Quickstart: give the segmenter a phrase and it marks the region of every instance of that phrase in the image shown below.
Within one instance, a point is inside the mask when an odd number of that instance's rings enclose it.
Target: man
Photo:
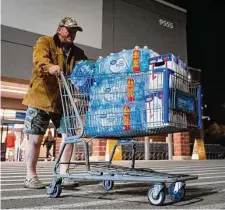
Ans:
[[[44,139],[43,147],[46,146],[46,157],[45,161],[48,161],[48,158],[51,157],[51,160],[54,160],[53,154],[50,153],[50,151],[55,142],[55,140],[53,136],[51,131],[49,130],[47,135]]]
[[[83,32],[83,30],[77,23],[75,19],[71,17],[66,17],[60,21],[56,34],[52,37],[47,36],[43,36],[38,39],[33,50],[33,70],[29,88],[27,94],[22,103],[28,107],[24,124],[24,133],[29,134],[29,138],[26,151],[27,172],[26,179],[24,183],[24,187],[36,189],[44,188],[46,186],[37,178],[36,168],[42,140],[51,119],[57,129],[61,130],[63,139],[65,138],[66,134],[61,128],[60,124],[63,125],[61,120],[62,116],[62,112],[59,87],[56,75],[57,75],[62,71],[65,75],[71,72],[76,62],[80,60],[86,60],[87,58],[83,51],[74,45],[73,42],[76,36],[77,31]],[[64,162],[69,162],[73,149],[73,144],[67,144],[61,159]],[[63,164],[60,168],[60,173],[64,174],[68,172],[68,165]],[[77,184],[73,181],[65,178],[62,182],[63,185]]]

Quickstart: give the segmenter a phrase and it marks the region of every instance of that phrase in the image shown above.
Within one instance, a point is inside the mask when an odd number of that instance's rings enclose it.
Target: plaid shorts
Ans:
[[[24,128],[23,132],[26,134],[44,135],[49,125],[49,121],[51,120],[59,133],[66,133],[66,131],[63,118],[62,115],[50,112],[47,112],[36,108],[30,107],[28,107],[26,113],[26,115],[24,123]]]

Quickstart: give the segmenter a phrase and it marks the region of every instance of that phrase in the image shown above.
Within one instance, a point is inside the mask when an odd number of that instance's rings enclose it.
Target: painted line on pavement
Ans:
[[[1,192],[5,192],[18,191],[23,191],[32,190],[34,189],[24,188],[11,188],[9,189],[1,189]]]
[[[1,199],[2,201],[7,200],[15,200],[22,199],[39,198],[49,198],[47,194],[40,194],[38,195],[33,195],[17,196],[6,196],[1,197]],[[101,190],[92,190],[80,192],[81,191],[77,192],[71,192],[70,190],[70,193],[66,193],[62,192],[61,196],[75,196],[77,195],[78,197],[82,195],[97,193],[101,194],[105,194],[106,193],[103,189]],[[127,189],[123,188],[121,189],[117,189],[113,191],[112,192],[112,193],[121,192],[125,191]],[[133,191],[136,192],[136,188],[132,189],[129,191]],[[97,185],[96,187],[98,187]]]
[[[86,202],[85,203],[83,202],[68,204],[54,205],[50,205],[42,206],[32,207],[32,209],[60,209],[58,208],[69,209],[73,208],[71,209],[86,207],[93,206],[97,206],[109,204],[117,204],[131,201],[138,201],[143,200],[143,197],[145,196],[137,196],[139,197],[135,197],[131,198],[132,197],[126,198],[121,198],[113,200],[101,200]],[[23,209],[31,209],[30,207],[26,208],[20,208]],[[147,198],[144,199],[147,200]],[[147,201],[146,204],[148,204]]]
[[[221,171],[221,169],[225,168],[225,166],[221,167],[210,167],[206,168],[203,170],[198,170],[198,169],[196,170],[191,167],[186,169],[187,168],[183,169],[185,168],[180,168],[178,171],[177,168],[171,169],[163,169],[157,170],[155,171],[164,172],[180,173],[183,173],[183,171],[186,171],[195,173],[199,172],[214,171]],[[84,169],[80,170],[82,169],[76,169],[76,171],[85,171]],[[39,172],[38,169],[37,172]],[[72,168],[71,171],[73,170]],[[136,169],[138,169],[137,167]]]
[[[224,209],[225,208],[225,204],[223,203],[219,203],[221,204],[216,204],[204,205],[197,207],[197,209]],[[196,207],[194,208],[196,209]]]
[[[6,183],[4,184],[2,183],[5,182],[23,182],[25,178],[25,174],[24,176],[15,176],[17,177],[13,176],[12,178],[24,178],[22,179],[1,179],[1,185],[8,185],[10,185]],[[197,178],[199,179],[203,180],[201,179],[221,178],[225,177],[224,175],[212,176],[208,176],[210,174],[205,174],[203,175],[207,175],[206,177],[202,176],[199,175],[201,174],[196,174],[201,177]],[[53,177],[53,175],[45,175],[44,177],[40,175],[39,176],[42,181],[45,180],[51,180]],[[14,183],[15,185],[17,184],[15,183]],[[225,173],[224,171],[223,173]],[[218,174],[217,172],[216,174]],[[47,178],[48,177],[50,178]]]
[[[212,182],[201,182],[191,183],[187,183],[187,186],[198,186],[201,185],[199,186],[204,185],[218,184],[222,184],[225,183],[225,181],[214,181]]]
[[[108,200],[105,199],[86,202],[81,202],[66,204],[51,205],[39,206],[32,207],[33,210],[34,209],[62,209],[60,208],[67,209],[72,209],[88,207],[93,206],[98,206],[110,204],[110,205],[115,204],[130,202],[142,202],[142,204],[150,205],[146,196],[136,196],[134,197],[128,197],[118,198],[111,200],[110,199]],[[225,205],[222,203],[219,204],[203,205],[197,208],[205,209],[211,207],[215,209],[216,208],[220,208]],[[28,208],[19,208],[22,209],[31,209],[30,207],[26,207]]]
[[[204,169],[208,167],[208,165],[206,166],[170,166],[166,165],[168,166],[163,167],[165,166],[159,167],[161,166],[151,167],[151,169],[158,170],[158,169],[167,170],[170,168],[177,169],[185,170],[186,169],[195,169],[193,168],[201,169],[203,168]],[[15,172],[15,167],[4,169],[2,167],[1,172]],[[47,167],[43,168],[37,168],[37,171],[43,171],[41,170],[45,171],[50,169],[51,171],[53,168],[53,166],[49,166],[47,169]],[[214,166],[210,167],[211,169],[216,168],[225,168],[224,165],[217,165],[219,166]],[[27,168],[22,169],[25,173],[26,169]],[[77,168],[82,168],[79,166],[77,166]],[[17,168],[20,169],[21,169],[21,167]],[[136,167],[139,168],[141,167]],[[120,166],[119,164],[118,166]],[[84,165],[83,167],[85,167]]]
[[[153,168],[171,167],[179,167],[183,168],[188,167],[190,166],[185,166],[180,164],[181,165],[172,165],[174,164],[169,165],[165,163],[165,165],[160,166],[156,165],[152,165]],[[40,169],[44,169],[47,168],[52,167],[56,164],[43,165],[39,164],[37,167]],[[21,168],[21,166],[17,166],[17,167],[13,165],[9,165],[5,167],[5,169],[9,169],[9,168],[13,169],[17,168]],[[210,165],[208,164],[202,165],[199,161],[199,165],[192,165],[192,167],[206,167]],[[130,165],[131,164],[125,164],[111,163],[114,165],[120,166],[124,166],[126,167]],[[225,166],[222,164],[216,165],[212,164],[212,166],[217,167]],[[140,162],[135,164],[137,165],[135,166],[139,166],[141,165]],[[81,167],[85,165],[78,165],[80,164],[79,161],[77,166],[81,166]],[[26,168],[26,164],[23,164],[24,168]],[[190,165],[195,161],[193,159],[193,162],[190,162]],[[144,164],[145,163],[147,163],[143,161],[143,163],[145,166],[147,164]],[[72,163],[71,165],[77,165],[73,163]],[[93,162],[97,164],[99,162]],[[104,162],[107,163],[107,162],[108,161]],[[3,167],[3,164],[2,165]]]
[[[15,172],[15,174],[18,173],[26,173],[26,169],[20,170],[18,170],[18,171],[14,169],[15,170],[2,170],[1,168],[1,174],[5,174],[10,173],[14,174]],[[48,168],[50,169],[37,169],[37,172],[52,172],[53,170],[53,168]],[[84,171],[84,167],[82,168],[76,168],[77,171],[78,170],[79,171],[80,170]],[[71,169],[71,170],[75,170],[75,169]]]
[[[5,181],[7,180],[1,180],[1,185],[1,186],[12,185],[16,185],[14,186],[23,184],[24,180],[25,182],[25,176],[24,179],[9,180]],[[53,177],[49,178],[41,178],[39,177],[41,181],[48,180],[52,180]],[[3,184],[2,182],[16,182],[14,183],[5,183]],[[19,182],[21,183],[16,183]]]
[[[219,174],[218,176],[214,176],[202,177],[197,178],[200,179],[204,179],[217,178],[221,178],[225,177],[225,175],[220,176]]]
[[[202,171],[212,170],[216,170],[220,169],[220,170],[225,168],[225,166],[220,166],[222,167],[209,167],[203,168],[206,169]],[[193,171],[197,171],[198,169],[197,170],[192,168],[191,166],[187,169],[182,169],[182,168],[177,171],[185,171],[189,169],[189,170]],[[175,168],[171,169],[172,170],[168,169],[170,170],[166,169],[160,170],[161,171],[174,171],[177,169]]]
[[[88,181],[80,181],[78,182],[82,185],[80,186],[85,185],[97,185],[99,181],[92,181],[86,180]],[[11,183],[1,184],[1,186],[23,186],[24,180],[24,179],[19,183]],[[44,182],[42,178],[41,182],[42,180],[43,182],[43,183],[47,185],[48,184],[51,182],[52,178],[46,178]],[[50,181],[45,181],[47,180],[48,180]]]
[[[11,179],[18,178],[25,178],[26,176],[26,174],[25,174],[21,176],[13,176],[9,177],[10,175],[11,174],[7,175],[9,176],[1,177],[1,181],[8,181],[12,180],[7,178],[13,178]],[[46,174],[44,175],[38,174],[38,177],[44,177],[42,178],[47,177],[53,177],[53,174]]]
[[[184,169],[176,170],[176,168],[172,169],[154,170],[156,171],[163,172],[168,172],[179,173],[183,171],[194,171],[195,173],[198,172],[210,171],[215,171],[213,170],[220,171],[221,171],[222,168],[225,168],[225,166],[223,167],[216,167],[210,168],[212,167],[206,168],[204,169],[206,170],[196,170],[191,167],[186,169]],[[71,171],[85,171],[83,168],[82,170],[78,168],[79,169],[71,169]],[[15,173],[15,169],[13,172],[12,170],[12,175],[14,171]],[[42,172],[38,170],[37,170],[37,172]],[[26,171],[23,172],[26,173]],[[51,173],[51,171],[48,172]],[[138,169],[137,167],[136,169]]]
[[[24,188],[15,188],[5,189],[1,189],[1,192],[5,192],[18,191],[26,191],[31,190],[32,192],[33,189],[26,188],[22,187]],[[191,183],[186,185],[190,186],[194,186],[199,185],[202,183],[194,183],[196,184]],[[218,192],[225,192],[225,189],[221,189],[223,190],[219,190]],[[126,187],[125,183],[124,185],[124,188],[123,189],[127,188]],[[95,184],[95,186],[100,185],[102,184]],[[204,185],[206,185],[204,184],[208,182],[206,182],[202,184]],[[48,184],[46,183],[44,182],[44,184]],[[220,181],[219,185],[221,183]]]
[[[212,182],[197,182],[193,183],[187,182],[187,186],[196,186],[207,185],[220,184],[224,184],[225,182],[225,181],[214,181]],[[123,189],[125,189],[127,184],[131,185],[132,184],[137,184],[137,182],[130,182],[128,183],[115,183],[115,185],[119,184],[123,186],[122,190]],[[12,190],[16,191],[20,189],[27,189],[25,188],[17,188],[13,189],[9,188],[11,189],[1,189],[2,192],[7,191],[14,191]],[[19,184],[14,184],[10,183],[12,184],[2,184],[2,186],[9,186],[13,185],[15,186],[19,186],[23,185],[23,183]],[[102,183],[96,183],[95,185],[94,183],[93,186],[97,186],[95,187],[102,185]],[[49,182],[44,182],[44,184],[49,184]],[[222,192],[225,191],[225,189],[221,191],[218,192]],[[135,190],[138,187],[134,187]],[[92,184],[90,185],[88,186],[91,186]],[[117,188],[116,191],[118,191]],[[83,186],[85,185],[80,185]],[[15,199],[17,199],[16,197]],[[147,186],[147,183],[146,184]]]
[[[10,175],[10,176],[13,175],[21,175],[26,174],[26,171],[22,172],[14,172],[16,173],[12,172],[6,172],[8,173],[4,172],[2,173],[1,171],[1,177],[4,177]],[[52,173],[52,172],[48,170],[49,171],[38,171],[37,169],[37,173],[48,174]]]
[[[220,174],[224,174],[225,172],[225,171],[223,171],[217,170],[213,172],[211,172],[205,171],[205,173],[201,173],[199,174],[193,173],[199,176],[203,175],[218,174],[218,172],[215,172],[218,171],[219,171],[219,175]],[[10,175],[13,175],[12,174],[11,174],[5,173],[3,177],[1,173],[1,178],[4,178],[10,176],[11,176],[12,179],[13,178],[16,177],[20,177],[18,176],[12,176]],[[48,174],[53,176],[53,173],[49,172],[40,172],[39,174],[39,171],[37,171],[40,177],[41,175],[42,177],[42,174]],[[16,174],[17,175],[17,174],[20,175],[20,174],[25,176],[21,176],[22,177],[26,176],[24,175],[26,174],[26,170],[24,173],[13,173],[13,174],[14,175]],[[179,174],[179,172],[175,172],[175,174]],[[84,171],[79,171],[82,172],[86,172]],[[45,176],[47,175],[43,175]]]
[[[1,177],[1,182],[13,182],[22,181],[25,179],[13,179],[16,178],[25,178],[26,175],[25,174],[22,176],[13,176],[9,177],[10,175],[9,173],[8,176]],[[207,171],[191,171],[187,174],[194,174],[199,176],[204,175],[214,174],[218,174],[218,172],[216,173],[217,172],[212,172],[208,173]],[[45,179],[45,177],[49,177],[53,178],[53,174],[47,174],[42,176],[42,173],[39,173],[39,177],[43,179]],[[172,174],[181,174],[185,172],[179,172],[177,171]],[[198,174],[198,172],[206,172],[202,174]],[[219,174],[224,174],[225,172],[219,172]],[[11,179],[4,179],[6,178],[13,178]],[[214,178],[212,177],[214,176],[210,177],[208,178]],[[206,177],[202,177],[202,179],[204,178]],[[212,171],[211,169],[210,171]],[[223,177],[222,175],[221,177]]]

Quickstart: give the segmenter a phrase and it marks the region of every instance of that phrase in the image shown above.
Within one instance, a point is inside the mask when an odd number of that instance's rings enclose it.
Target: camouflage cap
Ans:
[[[76,20],[72,17],[66,17],[62,19],[59,24],[60,27],[75,28],[77,28],[78,31],[83,31],[83,29],[79,26],[78,25]]]

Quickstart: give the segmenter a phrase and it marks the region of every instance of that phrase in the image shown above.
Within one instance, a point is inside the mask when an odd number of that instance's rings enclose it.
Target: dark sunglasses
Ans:
[[[67,28],[67,31],[71,34],[76,34],[77,33],[77,29],[75,28]]]

